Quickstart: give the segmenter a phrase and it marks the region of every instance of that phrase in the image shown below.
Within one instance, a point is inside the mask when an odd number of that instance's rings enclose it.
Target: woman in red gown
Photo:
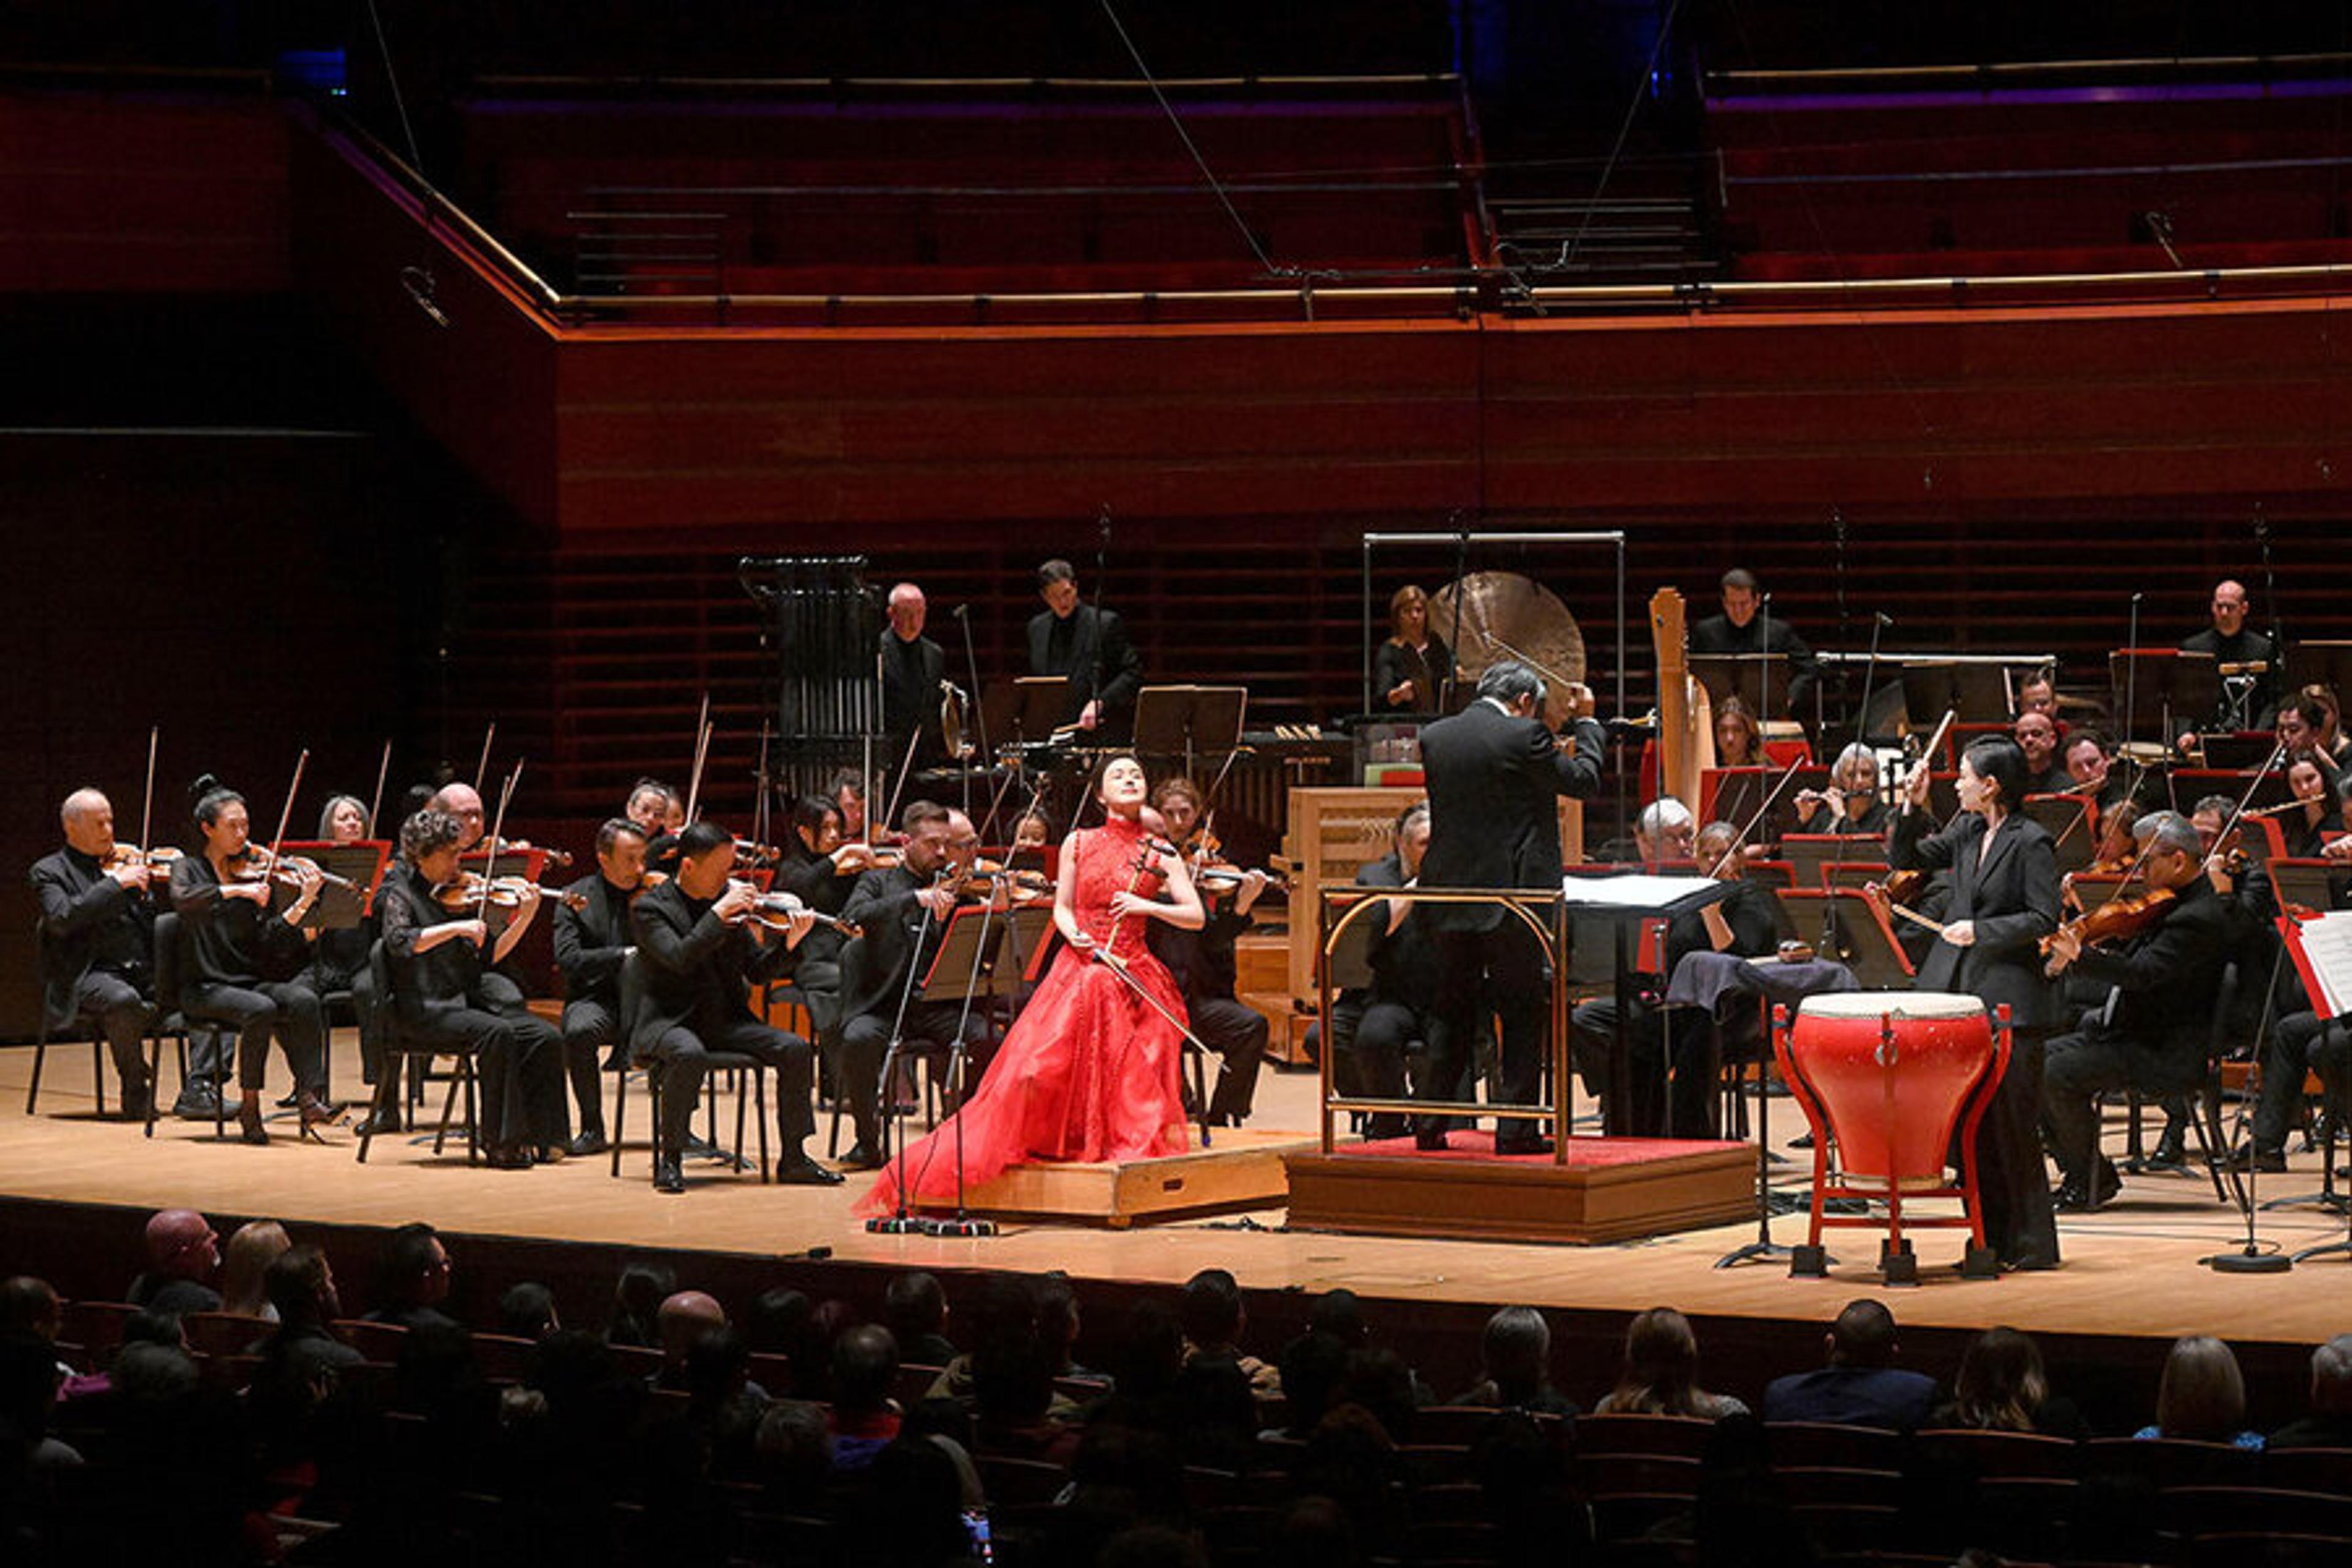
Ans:
[[[1054,918],[1066,946],[997,1050],[978,1089],[961,1110],[890,1162],[859,1205],[860,1213],[885,1213],[897,1206],[901,1172],[912,1201],[934,1205],[955,1200],[959,1159],[966,1187],[1029,1160],[1114,1161],[1181,1152],[1188,1145],[1181,1094],[1181,1035],[1171,1019],[1185,1016],[1180,993],[1166,970],[1145,948],[1145,921],[1157,919],[1185,929],[1199,929],[1205,916],[1181,858],[1150,839],[1140,821],[1148,793],[1144,770],[1132,756],[1118,755],[1105,765],[1097,794],[1108,818],[1102,828],[1074,830],[1061,846]],[[1169,1016],[1137,994],[1139,986]]]

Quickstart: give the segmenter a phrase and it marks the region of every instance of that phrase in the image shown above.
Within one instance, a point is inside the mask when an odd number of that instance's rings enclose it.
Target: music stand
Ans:
[[[2150,733],[2168,742],[2189,727],[2204,728],[2219,709],[2222,695],[2213,655],[2172,648],[2118,648],[2109,655],[2115,713],[2125,741]]]
[[[2352,689],[2352,641],[2333,639],[2311,639],[2295,642],[2288,662],[2297,688],[2314,684],[2326,684],[2340,698]]]
[[[388,841],[367,840],[347,843],[319,841],[287,841],[280,846],[280,856],[298,856],[314,862],[324,871],[352,885],[349,889],[325,884],[300,928],[307,931],[347,930],[358,926],[364,917],[389,861],[392,847]],[[291,886],[281,883],[274,887],[273,906],[281,909],[291,902],[296,891]]]
[[[2045,829],[2053,839],[2057,869],[2062,875],[2089,865],[2095,852],[2097,837],[2091,796],[2068,794],[2027,795],[2021,805],[2021,814]]]
[[[1706,688],[1712,704],[1719,708],[1727,696],[1738,695],[1760,720],[1775,718],[1789,710],[1790,686],[1791,682],[1790,658],[1785,653],[1719,654],[1689,654],[1687,671]]]
[[[1958,660],[1907,661],[1901,667],[1899,678],[1908,712],[1918,715],[1955,712],[1957,723],[2005,724],[2011,719],[2013,700],[2010,671],[2003,664]]]
[[[1018,678],[1013,683],[1018,700],[1007,718],[1009,729],[993,732],[1010,732],[1023,744],[1053,741],[1056,731],[1065,725],[1076,679],[1068,676],[1029,676]]]
[[[1138,753],[1157,757],[1182,756],[1186,777],[1194,776],[1197,752],[1204,746],[1212,759],[1220,759],[1239,746],[1247,700],[1247,689],[1236,686],[1168,685],[1146,687],[1138,693],[1133,727],[1133,743]]]

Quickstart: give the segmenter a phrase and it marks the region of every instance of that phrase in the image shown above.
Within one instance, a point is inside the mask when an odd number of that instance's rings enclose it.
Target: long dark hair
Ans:
[[[246,799],[241,794],[221,784],[215,775],[206,773],[193,783],[189,791],[194,820],[200,827],[210,828],[217,823],[222,811],[228,803],[246,804]]]

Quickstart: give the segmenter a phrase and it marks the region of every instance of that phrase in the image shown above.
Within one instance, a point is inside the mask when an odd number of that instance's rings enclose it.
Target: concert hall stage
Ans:
[[[30,1049],[0,1049],[0,1273],[31,1268],[80,1295],[119,1291],[136,1269],[136,1226],[157,1205],[200,1206],[223,1228],[243,1217],[269,1215],[326,1239],[352,1302],[363,1300],[371,1231],[421,1217],[449,1232],[472,1293],[530,1276],[556,1283],[568,1321],[596,1321],[618,1260],[635,1248],[688,1254],[680,1277],[744,1291],[781,1281],[876,1302],[889,1268],[1068,1270],[1089,1301],[1108,1304],[1223,1266],[1251,1292],[1253,1319],[1268,1333],[1294,1331],[1308,1295],[1343,1285],[1377,1302],[1381,1320],[1416,1327],[1416,1352],[1452,1365],[1475,1355],[1476,1325],[1495,1303],[1525,1302],[1557,1309],[1563,1352],[1611,1359],[1627,1312],[1670,1302],[1698,1319],[1709,1363],[1730,1387],[1753,1354],[1812,1355],[1821,1323],[1854,1293],[1880,1293],[1870,1232],[1832,1233],[1831,1249],[1844,1259],[1825,1282],[1790,1279],[1783,1259],[1717,1269],[1716,1259],[1755,1237],[1754,1217],[1619,1245],[1576,1247],[1290,1231],[1282,1207],[1122,1228],[1018,1221],[983,1240],[868,1235],[849,1211],[865,1184],[824,1190],[776,1186],[691,1163],[688,1194],[666,1197],[650,1189],[640,1117],[618,1181],[602,1157],[517,1173],[467,1167],[458,1142],[440,1160],[403,1140],[379,1139],[362,1168],[347,1129],[331,1130],[325,1148],[280,1137],[266,1149],[213,1142],[210,1126],[161,1121],[155,1137],[90,1115],[88,1046],[52,1053],[37,1117],[24,1114]],[[2062,1338],[2068,1350],[2151,1370],[2171,1337],[2194,1331],[2228,1336],[2250,1357],[2249,1374],[2290,1385],[2310,1344],[2352,1327],[2352,1260],[2317,1259],[2283,1276],[2221,1276],[2198,1261],[2235,1243],[2239,1225],[2200,1176],[2128,1178],[2122,1199],[2095,1215],[2062,1218],[2064,1268],[1977,1283],[1956,1279],[1957,1233],[1921,1234],[1922,1285],[1892,1295],[1910,1347],[1940,1363],[1969,1331],[2000,1322]],[[1313,1076],[1267,1074],[1249,1141],[1255,1148],[1312,1138]],[[2343,1220],[2299,1206],[2262,1216],[2263,1242],[2291,1251],[2344,1237]],[[2263,1178],[2264,1196],[2305,1193],[2317,1185],[2317,1155],[2296,1153],[2290,1175]],[[1800,1194],[1810,1160],[1792,1158],[1776,1180]],[[1778,1242],[1803,1240],[1801,1214],[1773,1221]],[[341,1031],[334,1058],[345,1075],[355,1070],[356,1052]]]

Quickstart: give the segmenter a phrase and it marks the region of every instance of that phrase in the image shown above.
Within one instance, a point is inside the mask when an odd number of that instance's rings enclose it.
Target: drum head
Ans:
[[[1972,995],[1938,992],[1853,992],[1814,995],[1802,1000],[1799,1016],[1830,1018],[1875,1018],[1889,1014],[1897,1018],[1946,1019],[1981,1016],[1986,1012],[1984,1002]]]

